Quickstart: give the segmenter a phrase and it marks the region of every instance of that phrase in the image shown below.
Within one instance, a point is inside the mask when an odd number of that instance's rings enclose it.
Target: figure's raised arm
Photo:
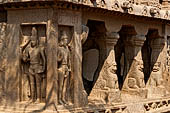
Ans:
[[[87,39],[89,31],[89,28],[87,26],[83,25],[82,24],[82,28],[81,41],[83,45]]]

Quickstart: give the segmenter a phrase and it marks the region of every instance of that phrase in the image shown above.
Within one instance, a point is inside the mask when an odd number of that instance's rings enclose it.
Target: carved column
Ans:
[[[127,36],[124,41],[125,45],[125,65],[124,76],[125,80],[123,85],[123,89],[125,92],[128,91],[128,93],[137,95],[145,98],[147,93],[145,89],[144,75],[143,70],[144,67],[143,66],[142,54],[141,50],[145,40],[146,40],[146,37],[143,35],[127,35]]]
[[[49,12],[49,17],[51,17],[51,20],[49,20],[47,26],[48,24],[47,29],[47,55],[48,53],[47,58],[47,83],[46,104],[48,105],[52,104],[57,105],[58,103],[58,81],[57,64],[57,55],[58,39],[57,41],[58,37],[58,26],[56,20],[57,22],[57,18],[56,18],[58,13],[57,10],[52,10],[54,11],[49,10],[50,14]]]
[[[115,55],[114,47],[117,42],[117,41],[119,38],[119,34],[114,32],[111,32],[106,34],[106,39],[101,40],[97,40],[101,43],[98,43],[100,47],[100,54],[101,52],[103,53],[99,55],[104,55],[99,57],[102,58],[106,58],[101,60],[104,60],[104,64],[102,65],[101,66],[101,71],[99,72],[99,76],[91,92],[89,97],[89,101],[93,101],[96,103],[105,103],[110,104],[116,102],[120,102],[121,100],[119,88],[118,79],[116,72],[117,66],[116,68]],[[102,48],[102,52],[101,50]]]
[[[108,56],[111,50],[114,50],[114,46],[115,46],[119,37],[119,34],[115,32],[109,32],[111,33],[107,33],[106,32],[106,38],[104,38],[105,36],[101,36],[103,35],[101,34],[98,35],[98,39],[96,39],[96,43],[97,43],[99,47],[99,52],[100,50],[99,55],[99,64],[97,72],[94,78],[94,83],[96,82],[99,74],[104,63],[104,62]]]
[[[114,46],[115,46],[119,38],[119,34],[115,32],[110,32],[112,33],[107,33],[106,36],[106,41],[105,39],[106,43],[106,56],[108,56],[111,50],[114,50]]]
[[[106,58],[106,40],[104,38],[103,34],[99,34],[97,35],[96,33],[96,37],[97,37],[95,41],[99,47],[99,62],[98,66],[97,71],[94,76],[93,85],[94,85],[98,78],[100,72],[103,64]]]
[[[158,37],[152,37],[150,44],[151,46],[152,51],[151,56],[151,72],[150,77],[147,84],[147,87],[149,91],[149,97],[153,97],[160,96],[164,96],[166,91],[165,90],[164,86],[163,85],[163,71],[162,73],[163,65],[163,57],[164,57],[162,53],[162,51],[164,47],[165,43],[165,39],[157,36]],[[154,95],[156,96],[153,96]]]

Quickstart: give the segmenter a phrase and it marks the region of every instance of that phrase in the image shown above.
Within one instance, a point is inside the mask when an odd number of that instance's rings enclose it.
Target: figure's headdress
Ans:
[[[36,39],[37,37],[37,30],[34,26],[32,29],[32,30],[31,34],[32,32],[31,39],[32,40],[38,40]]]
[[[63,31],[61,35],[61,39],[59,40],[68,39],[68,37],[66,33],[66,31]]]

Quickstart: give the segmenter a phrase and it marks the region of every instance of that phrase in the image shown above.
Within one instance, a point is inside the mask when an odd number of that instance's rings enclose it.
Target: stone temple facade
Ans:
[[[0,0],[0,112],[5,113],[37,113],[41,112],[46,113],[170,113],[170,0]]]

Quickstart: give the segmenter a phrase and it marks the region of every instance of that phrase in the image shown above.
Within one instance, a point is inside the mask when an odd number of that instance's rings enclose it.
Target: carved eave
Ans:
[[[133,11],[131,12],[127,12],[123,10],[117,9],[113,8],[111,9],[104,7],[95,7],[92,5],[82,3],[63,1],[51,1],[53,0],[48,1],[44,1],[38,0],[40,1],[32,1],[18,2],[14,2],[0,3],[0,7],[6,10],[26,9],[30,9],[45,8],[51,8],[66,9],[80,11],[85,11],[99,14],[104,15],[110,15],[118,17],[122,17],[135,20],[149,21],[163,23],[165,24],[170,23],[170,11],[159,10],[157,9],[150,6],[146,6],[136,5],[131,4],[129,7],[133,6]],[[138,12],[141,11],[147,12],[144,15],[143,12]],[[149,12],[154,14],[150,15],[149,15]],[[156,13],[154,13],[158,11],[159,14]]]
[[[1,6],[5,8],[7,10],[23,9],[30,9],[45,8],[56,8],[60,9],[60,8],[64,9],[79,10],[80,8],[80,6],[75,5],[72,3],[63,2],[47,1],[34,1],[36,2],[30,1],[32,2],[17,2],[9,3],[1,4]]]

